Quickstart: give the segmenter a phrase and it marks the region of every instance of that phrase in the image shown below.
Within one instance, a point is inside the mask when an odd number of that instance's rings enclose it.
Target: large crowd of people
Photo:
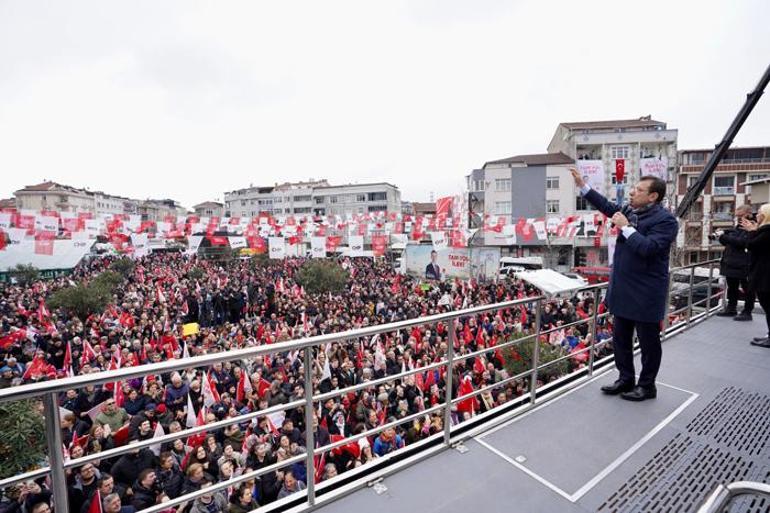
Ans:
[[[57,289],[92,280],[110,267],[110,258],[86,259],[69,275],[24,286],[0,284],[0,352],[5,360],[0,371],[0,387],[293,340],[537,295],[538,291],[512,277],[501,281],[451,280],[426,282],[397,273],[385,259],[340,259],[350,276],[343,293],[310,294],[297,281],[304,259],[211,261],[173,252],[138,258],[104,310],[85,319],[46,306],[46,299]],[[60,402],[66,458],[77,458],[126,444],[303,399],[308,385],[316,395],[413,370],[443,360],[453,331],[457,356],[487,348],[482,356],[460,360],[454,365],[451,395],[457,397],[504,380],[527,358],[526,343],[500,350],[497,345],[533,331],[537,311],[531,304],[465,317],[454,323],[436,323],[359,339],[335,342],[314,349],[312,383],[304,382],[302,351],[291,351],[135,379],[62,393]],[[97,511],[130,513],[305,453],[305,431],[311,428],[316,449],[372,429],[374,434],[316,456],[312,476],[302,460],[233,487],[203,495],[175,509],[185,513],[246,512],[304,489],[309,479],[319,483],[444,430],[442,411],[434,411],[393,428],[379,429],[444,402],[447,379],[442,367],[340,395],[313,406],[312,426],[306,426],[304,408],[294,408],[215,430],[84,464],[68,472],[69,508],[72,513]],[[542,330],[555,329],[540,340],[557,355],[576,354],[539,376],[543,382],[587,364],[591,333],[589,322],[560,330],[560,326],[591,317],[596,306],[591,295],[546,302],[540,318]],[[450,417],[455,424],[526,394],[530,382],[524,379],[508,382],[454,406]],[[45,513],[52,501],[46,480],[6,488],[1,513]],[[597,338],[607,338],[611,327],[602,322],[597,328]]]

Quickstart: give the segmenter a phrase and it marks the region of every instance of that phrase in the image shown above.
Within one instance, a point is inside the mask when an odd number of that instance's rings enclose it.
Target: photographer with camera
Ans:
[[[713,240],[717,240],[725,247],[720,264],[720,275],[726,278],[727,290],[727,303],[723,311],[716,315],[724,317],[731,317],[737,321],[751,321],[755,298],[755,294],[748,279],[750,263],[750,257],[747,246],[749,238],[749,233],[742,224],[744,220],[755,221],[749,205],[742,205],[735,210],[736,226],[725,231],[717,231],[709,237]],[[738,316],[737,307],[740,287],[744,292],[744,309]]]

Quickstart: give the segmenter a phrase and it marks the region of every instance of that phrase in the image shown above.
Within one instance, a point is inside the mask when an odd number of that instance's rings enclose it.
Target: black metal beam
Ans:
[[[722,140],[716,147],[697,180],[687,191],[677,209],[676,214],[680,219],[684,217],[703,190],[735,137],[755,106],[770,81],[770,66],[768,66],[755,89],[747,95],[746,101],[728,129]]]

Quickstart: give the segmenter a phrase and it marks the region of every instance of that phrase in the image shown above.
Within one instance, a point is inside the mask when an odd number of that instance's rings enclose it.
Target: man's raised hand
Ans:
[[[577,187],[581,188],[585,186],[585,182],[583,178],[575,167],[570,167],[569,170],[572,175],[573,178]]]

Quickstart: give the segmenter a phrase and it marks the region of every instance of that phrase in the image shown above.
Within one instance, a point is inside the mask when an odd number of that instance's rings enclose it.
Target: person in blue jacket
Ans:
[[[670,247],[676,238],[678,227],[677,219],[661,205],[666,189],[665,181],[653,176],[642,176],[630,193],[630,204],[622,206],[612,203],[587,185],[576,169],[572,168],[571,173],[580,192],[588,202],[605,215],[621,230],[617,240],[606,300],[610,312],[614,315],[613,336],[614,360],[620,376],[614,384],[602,387],[604,394],[619,395],[624,399],[638,401],[655,398],[657,394],[655,382],[661,363],[662,353],[660,337],[661,322],[667,312],[667,299]],[[640,342],[642,369],[636,382],[633,358],[633,333],[635,329]]]

